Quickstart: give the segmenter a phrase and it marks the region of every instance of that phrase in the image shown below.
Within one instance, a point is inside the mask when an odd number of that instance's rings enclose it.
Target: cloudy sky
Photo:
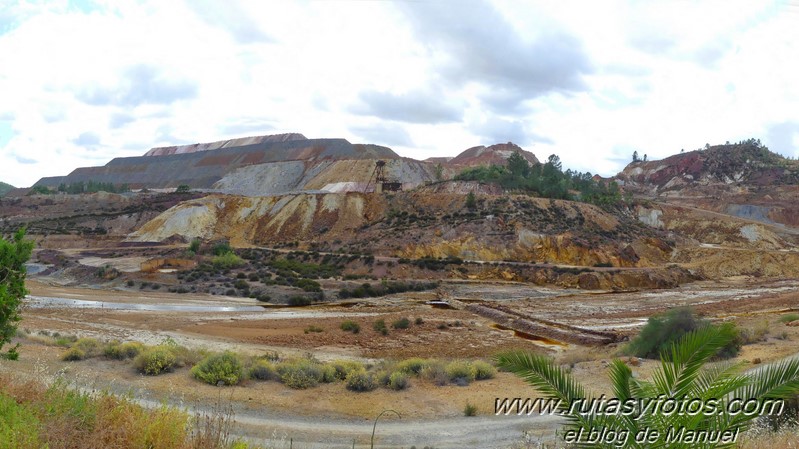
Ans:
[[[452,156],[471,146],[511,141],[543,158],[555,152],[567,167],[610,176],[625,166],[634,150],[653,159],[711,144],[756,137],[784,156],[799,156],[799,4],[786,0],[774,3],[754,1],[671,1],[375,0],[218,0],[114,0],[26,1],[0,0],[0,181],[27,187],[43,176],[66,174],[78,166],[101,165],[115,157],[140,155],[153,147],[295,131],[310,137],[343,137],[355,143],[379,143],[409,157]]]

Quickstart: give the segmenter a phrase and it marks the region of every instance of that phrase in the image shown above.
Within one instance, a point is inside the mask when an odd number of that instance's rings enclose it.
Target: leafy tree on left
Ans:
[[[25,230],[20,228],[9,241],[0,237],[0,351],[2,351],[3,346],[11,342],[12,338],[16,335],[17,323],[20,319],[19,310],[22,299],[28,293],[25,287],[26,270],[24,265],[30,258],[34,242],[24,239]],[[19,345],[15,345],[5,353],[0,353],[0,357],[15,360],[18,356],[17,350]]]

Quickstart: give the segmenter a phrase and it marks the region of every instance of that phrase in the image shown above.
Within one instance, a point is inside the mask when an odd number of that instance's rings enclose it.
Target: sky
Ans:
[[[799,157],[799,1],[671,1],[379,0],[127,0],[0,1],[0,180],[16,186],[30,186],[43,176],[65,175],[77,167],[103,165],[113,158],[143,155],[151,147],[213,141],[236,137],[294,132],[313,138],[346,138],[349,142],[383,144],[408,157],[454,156],[472,146],[514,142],[544,160],[550,153],[559,155],[565,168],[614,175],[630,161],[633,150],[654,160],[685,150],[755,137],[783,156]]]

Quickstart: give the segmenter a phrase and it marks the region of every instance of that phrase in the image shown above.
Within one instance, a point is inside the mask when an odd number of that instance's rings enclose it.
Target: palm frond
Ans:
[[[749,383],[749,378],[741,373],[741,363],[734,364],[725,362],[714,366],[707,367],[700,372],[696,379],[693,390],[687,395],[704,399],[726,397],[732,392],[737,390],[743,387]]]
[[[498,367],[513,373],[549,397],[560,399],[570,404],[573,400],[586,397],[584,388],[568,373],[546,356],[520,351],[512,351],[499,354],[495,358]]]
[[[790,358],[774,364],[770,364],[759,368],[747,374],[747,376],[750,380],[749,384],[737,391],[738,397],[749,398],[785,398],[791,395],[795,395],[799,390],[799,358]]]
[[[689,392],[702,366],[722,348],[735,338],[734,330],[730,327],[722,326],[709,326],[687,333],[678,341],[673,344],[662,354],[661,368],[654,375],[654,381],[660,392],[669,396],[683,396]]]

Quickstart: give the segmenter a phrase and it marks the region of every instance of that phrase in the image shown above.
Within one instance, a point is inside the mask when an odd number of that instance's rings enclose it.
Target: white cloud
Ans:
[[[154,0],[19,1],[0,7],[0,181],[29,186],[41,177],[65,174],[80,166],[103,164],[114,157],[140,155],[150,147],[268,133],[299,132],[309,137],[344,137],[354,142],[385,143],[407,157],[451,156],[471,146],[512,140],[542,157],[559,153],[566,167],[608,175],[620,170],[634,149],[652,159],[714,143],[757,137],[785,155],[795,155],[796,113],[799,107],[798,13],[787,4],[750,2],[633,2],[629,0],[540,2],[501,0],[452,3],[362,2],[161,2]]]

